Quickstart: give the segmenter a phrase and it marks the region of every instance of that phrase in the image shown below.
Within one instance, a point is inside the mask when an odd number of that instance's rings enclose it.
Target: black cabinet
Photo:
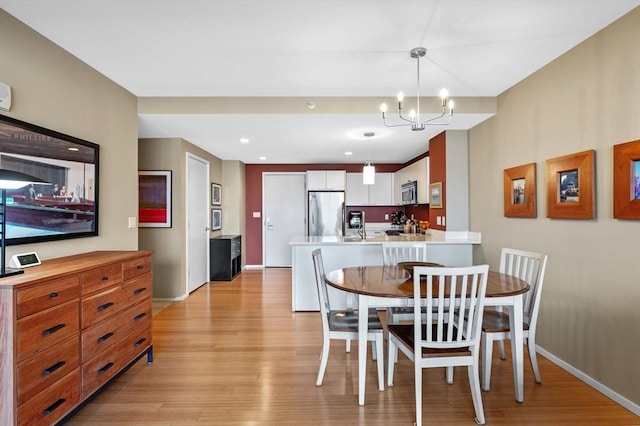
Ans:
[[[210,281],[231,280],[241,271],[241,235],[223,235],[210,239]]]

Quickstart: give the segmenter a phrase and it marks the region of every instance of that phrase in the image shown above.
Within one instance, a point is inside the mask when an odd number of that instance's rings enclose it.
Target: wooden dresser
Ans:
[[[152,251],[100,251],[43,261],[41,265],[25,269],[25,273],[0,279],[0,425],[52,425],[65,417],[118,374],[146,354],[150,363],[152,359]]]

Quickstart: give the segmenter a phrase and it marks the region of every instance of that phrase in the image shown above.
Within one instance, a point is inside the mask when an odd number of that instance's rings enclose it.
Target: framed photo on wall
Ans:
[[[547,198],[547,218],[586,219],[595,219],[595,150],[590,150],[546,160]]]
[[[212,205],[220,205],[222,204],[221,195],[221,185],[216,183],[212,183],[211,186],[211,201]]]
[[[442,208],[442,182],[438,182],[430,184],[430,201],[429,208]]]
[[[531,163],[521,166],[505,169],[503,174],[504,184],[504,217],[532,218],[536,218],[536,163]]]
[[[640,140],[613,145],[614,168],[613,175],[614,218],[619,219],[640,219]]]
[[[139,227],[171,228],[172,224],[172,217],[171,192],[172,190],[171,171],[139,171],[139,216],[138,214]]]
[[[222,210],[220,209],[212,209],[211,214],[211,230],[213,231],[222,229],[221,228],[221,220]]]

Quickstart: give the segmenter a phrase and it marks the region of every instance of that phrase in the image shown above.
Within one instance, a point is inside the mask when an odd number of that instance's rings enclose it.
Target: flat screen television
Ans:
[[[8,117],[0,115],[0,168],[20,172],[42,179],[47,184],[33,184],[17,190],[6,190],[6,245],[13,245],[94,236],[98,235],[98,198],[99,145],[77,138]]]

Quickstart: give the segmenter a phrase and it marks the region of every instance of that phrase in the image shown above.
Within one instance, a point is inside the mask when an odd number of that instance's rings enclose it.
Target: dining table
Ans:
[[[413,266],[420,266],[420,263],[403,263],[405,264],[347,267],[327,272],[324,279],[329,286],[357,296],[358,302],[358,404],[365,405],[365,387],[367,348],[368,312],[370,307],[383,308],[408,305],[409,299],[413,299],[413,282],[411,270]],[[500,306],[505,308],[509,315],[511,339],[511,348],[514,380],[515,398],[517,402],[523,402],[524,349],[523,344],[523,296],[529,289],[529,283],[514,276],[492,271],[488,272],[485,306]]]

